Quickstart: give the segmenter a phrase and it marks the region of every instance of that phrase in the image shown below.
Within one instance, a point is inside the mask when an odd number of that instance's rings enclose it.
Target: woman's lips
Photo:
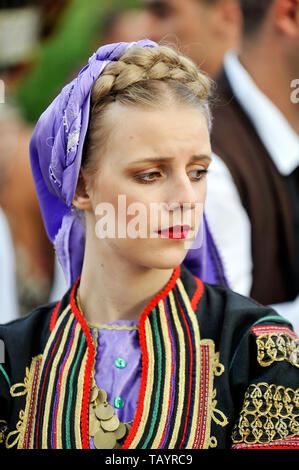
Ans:
[[[157,232],[161,237],[162,238],[177,239],[175,240],[181,239],[185,239],[191,229],[190,225],[186,225],[180,226],[181,225],[176,225],[176,226],[161,230],[157,231]]]

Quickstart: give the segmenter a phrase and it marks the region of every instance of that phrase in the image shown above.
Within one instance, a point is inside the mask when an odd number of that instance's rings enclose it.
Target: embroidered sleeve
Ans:
[[[247,375],[248,381],[243,397],[243,401],[232,432],[232,448],[236,449],[261,448],[299,448],[299,382],[298,339],[295,333],[287,326],[277,325],[265,325],[252,327],[246,345],[240,353],[241,357],[236,362],[236,367],[240,367],[245,355],[249,356],[249,366],[244,365],[245,372],[243,377],[244,383]]]
[[[257,362],[263,367],[267,367],[276,362],[286,361],[299,369],[299,340],[295,333],[287,327],[279,326],[258,326],[251,328],[256,337],[257,353]]]
[[[299,389],[293,389],[266,383],[251,384],[246,391],[242,410],[238,421],[234,428],[232,436],[233,448],[290,447],[299,447]]]

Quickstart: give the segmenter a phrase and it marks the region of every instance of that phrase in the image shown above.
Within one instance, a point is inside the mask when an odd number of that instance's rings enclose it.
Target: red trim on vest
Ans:
[[[232,449],[298,449],[299,447],[299,437],[295,436],[293,437],[278,440],[263,444],[260,443],[252,444],[241,443],[232,445]]]
[[[61,301],[59,301],[55,307],[52,314],[50,324],[50,331],[52,332],[54,329],[56,324],[57,318],[58,313],[60,305],[61,305]]]
[[[196,282],[196,289],[194,294],[191,300],[191,306],[194,312],[196,310],[197,306],[198,303],[202,296],[204,292],[204,285],[203,283],[198,277],[194,276],[194,278]]]
[[[95,348],[92,336],[87,323],[85,319],[80,311],[77,306],[75,300],[75,295],[76,289],[81,278],[81,276],[79,276],[72,289],[70,296],[70,303],[72,312],[80,324],[84,334],[86,338],[88,351],[87,352],[87,359],[85,369],[84,377],[83,394],[81,414],[81,429],[82,449],[89,449],[89,402],[90,394],[91,376],[95,355]]]
[[[289,328],[285,326],[271,325],[262,325],[264,326],[260,326],[252,327],[251,329],[257,337],[267,334],[284,334],[294,339],[298,338],[295,332]]]

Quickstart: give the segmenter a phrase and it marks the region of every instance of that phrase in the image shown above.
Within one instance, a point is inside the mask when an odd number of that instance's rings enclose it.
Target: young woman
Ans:
[[[100,48],[74,81],[67,85],[41,117],[33,134],[30,147],[32,170],[47,231],[54,245],[70,288],[59,303],[40,307],[25,318],[0,327],[0,337],[5,343],[5,362],[0,368],[0,397],[1,441],[4,447],[67,449],[94,448],[152,449],[289,447],[298,447],[298,343],[290,325],[273,311],[232,292],[226,285],[221,263],[203,214],[206,191],[206,174],[211,160],[209,98],[210,82],[191,61],[170,49],[145,40],[133,44],[119,43]]]

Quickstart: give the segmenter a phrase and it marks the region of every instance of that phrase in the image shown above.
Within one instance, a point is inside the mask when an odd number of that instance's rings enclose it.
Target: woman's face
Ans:
[[[108,249],[131,262],[143,267],[161,269],[171,269],[182,263],[190,246],[195,238],[201,221],[206,193],[206,174],[211,158],[211,149],[207,121],[201,111],[186,105],[171,105],[166,109],[155,109],[126,106],[115,103],[105,113],[105,124],[109,136],[105,152],[101,154],[101,149],[91,157],[99,159],[98,172],[92,176],[92,182],[88,191],[90,200],[89,219],[94,227],[97,238],[103,249]]]

